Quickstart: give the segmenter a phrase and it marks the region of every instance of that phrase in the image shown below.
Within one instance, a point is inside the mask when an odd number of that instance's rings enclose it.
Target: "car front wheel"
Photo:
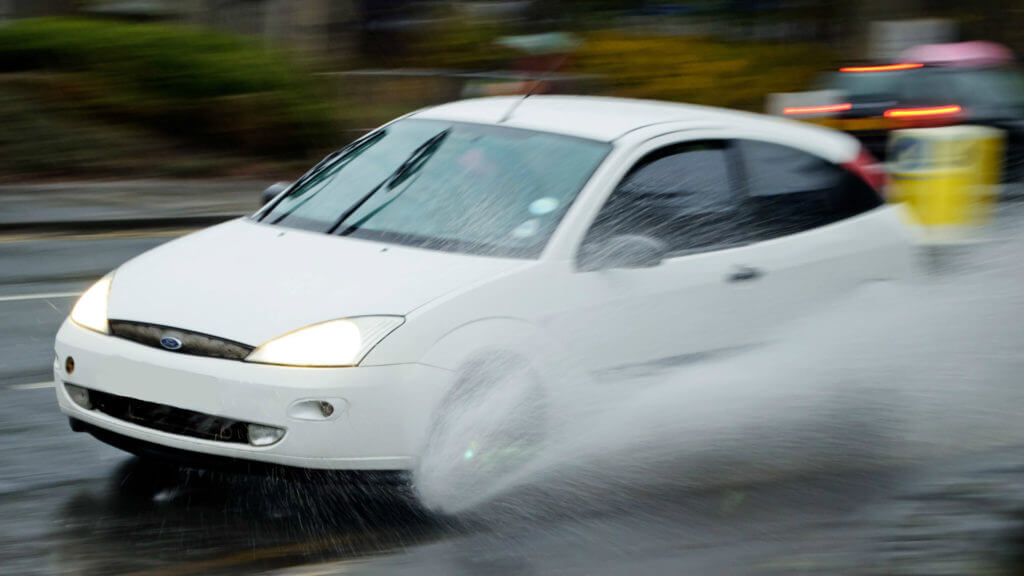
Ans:
[[[473,363],[461,371],[456,383],[436,413],[415,475],[416,489],[424,506],[439,512],[457,514],[486,503],[522,484],[527,467],[538,456],[548,432],[546,396],[540,379],[527,363],[515,356],[499,356]]]

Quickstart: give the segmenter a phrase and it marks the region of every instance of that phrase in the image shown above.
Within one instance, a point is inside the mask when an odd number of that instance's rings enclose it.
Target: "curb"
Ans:
[[[104,219],[45,221],[11,222],[0,222],[0,232],[17,232],[21,233],[44,232],[107,232],[169,228],[198,227],[209,226],[248,215],[248,213],[211,214],[203,215]]]

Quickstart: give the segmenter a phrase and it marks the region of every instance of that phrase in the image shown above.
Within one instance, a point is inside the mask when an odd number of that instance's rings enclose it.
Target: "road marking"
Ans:
[[[52,293],[30,294],[6,296],[0,296],[0,302],[15,301],[42,300],[57,298],[70,298],[79,296],[82,292],[63,292],[59,293]]]
[[[278,576],[329,576],[341,574],[345,572],[344,566],[351,563],[351,561],[339,561],[287,569],[277,572]]]
[[[48,381],[44,382],[40,382],[24,384],[17,384],[9,386],[10,389],[15,390],[31,390],[38,389],[51,388],[55,385],[53,381]]]

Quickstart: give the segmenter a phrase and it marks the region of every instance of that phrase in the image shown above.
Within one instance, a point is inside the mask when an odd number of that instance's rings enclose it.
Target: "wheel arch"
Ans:
[[[546,384],[569,377],[577,376],[581,373],[564,348],[546,334],[542,327],[524,320],[505,317],[494,317],[472,321],[462,325],[445,334],[426,351],[419,362],[453,371],[458,374],[474,365],[503,357],[517,359],[528,363]]]

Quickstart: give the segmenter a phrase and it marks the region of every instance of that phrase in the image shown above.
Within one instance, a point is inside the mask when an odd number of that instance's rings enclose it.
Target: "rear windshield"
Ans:
[[[900,83],[904,81],[909,74],[913,74],[916,70],[846,73],[836,72],[828,74],[821,83],[821,88],[826,89],[839,90],[845,93],[850,100],[859,101],[881,100],[894,98],[898,94]]]
[[[320,170],[315,169],[272,206],[256,217],[262,222],[344,236],[449,251],[515,257],[537,258],[576,196],[612,147],[606,143],[548,133],[497,126],[429,120],[407,119],[390,124],[352,146]]]
[[[1019,106],[1024,105],[1024,78],[1017,69],[1006,67],[996,68],[975,68],[963,69],[952,75],[956,86],[956,92],[963,95],[969,104],[999,106]]]
[[[960,67],[947,66],[895,71],[855,73],[829,73],[818,86],[824,89],[841,90],[852,102],[865,102],[889,100],[898,100],[906,104],[921,104],[962,102],[970,106],[1024,106],[1024,77],[1016,68],[1007,66],[991,67]]]

